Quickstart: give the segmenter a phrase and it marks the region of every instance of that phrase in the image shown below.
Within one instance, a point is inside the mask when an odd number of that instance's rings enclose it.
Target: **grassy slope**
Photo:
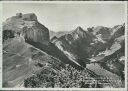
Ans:
[[[24,79],[31,75],[38,70],[40,70],[40,68],[46,66],[46,65],[56,70],[61,65],[58,59],[54,59],[56,58],[50,56],[44,52],[39,50],[28,44],[24,42],[23,42],[22,38],[16,38],[15,40],[15,38],[9,42],[6,42],[9,44],[4,44],[3,51],[4,49],[3,54],[3,81],[4,87],[14,87],[14,86],[22,83]],[[56,65],[57,64],[59,65]]]

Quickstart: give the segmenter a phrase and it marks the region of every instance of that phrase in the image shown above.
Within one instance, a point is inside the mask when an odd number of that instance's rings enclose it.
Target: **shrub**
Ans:
[[[86,70],[78,70],[69,65],[66,65],[66,67],[61,69],[60,70],[56,72],[56,71],[53,70],[55,69],[49,68],[42,69],[42,71],[36,74],[31,77],[28,78],[24,80],[24,86],[27,87],[46,87],[46,88],[50,87],[54,88],[52,87],[65,88],[84,88],[95,87],[100,86],[96,83],[97,81],[93,78],[92,78]]]

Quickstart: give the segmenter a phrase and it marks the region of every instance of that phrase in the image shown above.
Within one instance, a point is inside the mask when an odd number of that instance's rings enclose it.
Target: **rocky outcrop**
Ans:
[[[34,13],[30,13],[26,14],[18,13],[19,14],[15,14],[17,15],[7,19],[3,24],[3,33],[4,35],[7,31],[10,35],[11,32],[11,35],[9,36],[3,36],[4,39],[7,39],[8,37],[15,36],[24,36],[25,40],[28,41],[37,42],[38,44],[38,42],[43,44],[47,44],[49,41],[49,30],[43,25],[38,22],[37,17]]]

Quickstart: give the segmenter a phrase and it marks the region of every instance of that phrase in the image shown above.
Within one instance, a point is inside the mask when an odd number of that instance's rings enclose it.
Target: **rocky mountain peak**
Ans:
[[[70,33],[68,34],[71,34],[74,40],[77,39],[87,37],[88,35],[86,31],[84,31],[84,29],[79,26]]]
[[[84,30],[80,27],[82,26],[79,26],[75,29],[78,30]]]
[[[85,32],[84,29],[82,29],[79,25],[74,31],[74,32],[79,33]]]
[[[25,40],[33,42],[37,42],[45,44],[45,43],[49,42],[49,32],[48,28],[45,27],[45,26],[38,22],[37,17],[34,13],[26,13],[28,14],[17,13],[16,16],[11,17],[6,20],[3,24],[3,32],[7,31],[12,33],[11,34],[18,36],[20,35],[24,36]]]
[[[27,13],[29,14],[24,14],[22,17],[23,20],[32,21],[37,21],[37,16],[33,13]]]
[[[37,16],[33,13],[21,14],[23,13],[17,13],[16,16],[13,17],[18,19],[19,18],[20,18],[27,21],[37,21]]]

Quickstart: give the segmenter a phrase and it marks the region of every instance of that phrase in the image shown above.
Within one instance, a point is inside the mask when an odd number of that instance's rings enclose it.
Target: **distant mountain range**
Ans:
[[[34,13],[30,13],[26,14],[19,13],[15,15],[17,16],[11,16],[13,17],[7,19],[3,24],[3,86],[6,87],[24,86],[27,82],[26,86],[34,87],[26,81],[30,80],[29,78],[33,77],[33,74],[37,76],[37,74],[45,74],[39,72],[43,72],[44,69],[48,70],[46,72],[53,70],[56,75],[64,69],[66,70],[66,66],[67,64],[76,69],[81,71],[86,70],[90,70],[85,74],[91,74],[89,75],[95,79],[97,78],[93,76],[91,76],[93,72],[94,75],[104,76],[106,75],[101,75],[97,72],[93,70],[95,67],[94,63],[95,64],[100,66],[96,66],[97,69],[100,70],[102,69],[106,71],[114,77],[116,75],[116,79],[120,79],[123,85],[124,81],[124,77],[125,55],[125,24],[119,25],[114,26],[113,28],[109,28],[101,26],[94,27],[90,28],[87,28],[87,30],[81,29],[83,28],[79,26],[75,29],[71,31],[67,32],[68,31],[57,32],[49,31],[49,29],[45,27],[45,26],[38,22],[37,17]],[[40,83],[40,85],[35,84],[35,88],[36,87],[42,87],[43,83]],[[90,68],[90,64],[94,66]],[[39,81],[42,78],[38,78]],[[54,85],[51,86],[54,87]],[[27,79],[29,80],[24,80]]]

